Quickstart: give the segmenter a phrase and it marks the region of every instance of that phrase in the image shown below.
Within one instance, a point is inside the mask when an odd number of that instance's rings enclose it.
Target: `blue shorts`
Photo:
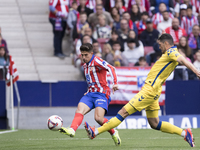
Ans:
[[[111,100],[110,95],[108,99],[107,99],[105,94],[97,92],[90,92],[88,93],[82,97],[80,101],[78,102],[81,102],[85,104],[91,109],[98,107],[101,107],[105,109],[107,114],[108,109],[108,106]]]

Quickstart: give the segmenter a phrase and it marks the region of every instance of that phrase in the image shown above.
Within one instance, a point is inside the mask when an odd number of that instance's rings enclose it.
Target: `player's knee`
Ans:
[[[101,125],[103,123],[104,119],[105,118],[98,115],[95,115],[95,121],[99,124]]]
[[[129,114],[123,106],[122,109],[117,113],[119,114],[124,118],[126,118]]]

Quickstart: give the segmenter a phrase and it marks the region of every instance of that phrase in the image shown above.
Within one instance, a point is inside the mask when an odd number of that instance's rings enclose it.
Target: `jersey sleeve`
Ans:
[[[99,58],[95,58],[96,65],[102,69],[106,69],[110,74],[112,78],[114,84],[117,84],[117,76],[115,70],[115,68],[104,60],[103,60]]]
[[[177,60],[181,55],[177,50],[173,49],[169,49],[167,52],[168,57],[172,60],[174,61],[178,61]]]

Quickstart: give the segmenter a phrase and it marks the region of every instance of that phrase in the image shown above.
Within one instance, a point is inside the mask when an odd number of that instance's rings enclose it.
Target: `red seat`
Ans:
[[[154,51],[153,47],[151,46],[145,46],[144,49],[144,54],[145,56],[150,53]]]

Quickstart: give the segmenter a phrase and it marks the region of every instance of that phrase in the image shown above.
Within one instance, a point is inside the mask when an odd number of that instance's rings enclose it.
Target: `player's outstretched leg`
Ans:
[[[95,132],[95,126],[92,128],[86,121],[84,124],[85,129],[88,134],[88,136],[90,139],[94,139],[96,137]]]
[[[183,130],[185,131],[185,135],[184,140],[188,142],[191,147],[195,147],[195,145],[193,135],[191,129],[188,128],[188,129]]]
[[[112,137],[113,140],[116,146],[121,146],[121,141],[118,131],[114,129],[112,129],[108,130],[108,131]],[[105,117],[103,123],[100,124],[101,126],[107,122],[108,122],[108,119],[106,118]]]
[[[74,137],[75,135],[75,133],[77,129],[80,125],[83,119],[83,114],[79,113],[76,113],[73,120],[71,125],[70,128],[68,128],[62,127],[59,131],[64,134],[69,135],[67,136]]]
[[[121,146],[121,141],[118,131],[114,129],[115,133],[112,135],[112,139],[113,139],[116,146]]]

